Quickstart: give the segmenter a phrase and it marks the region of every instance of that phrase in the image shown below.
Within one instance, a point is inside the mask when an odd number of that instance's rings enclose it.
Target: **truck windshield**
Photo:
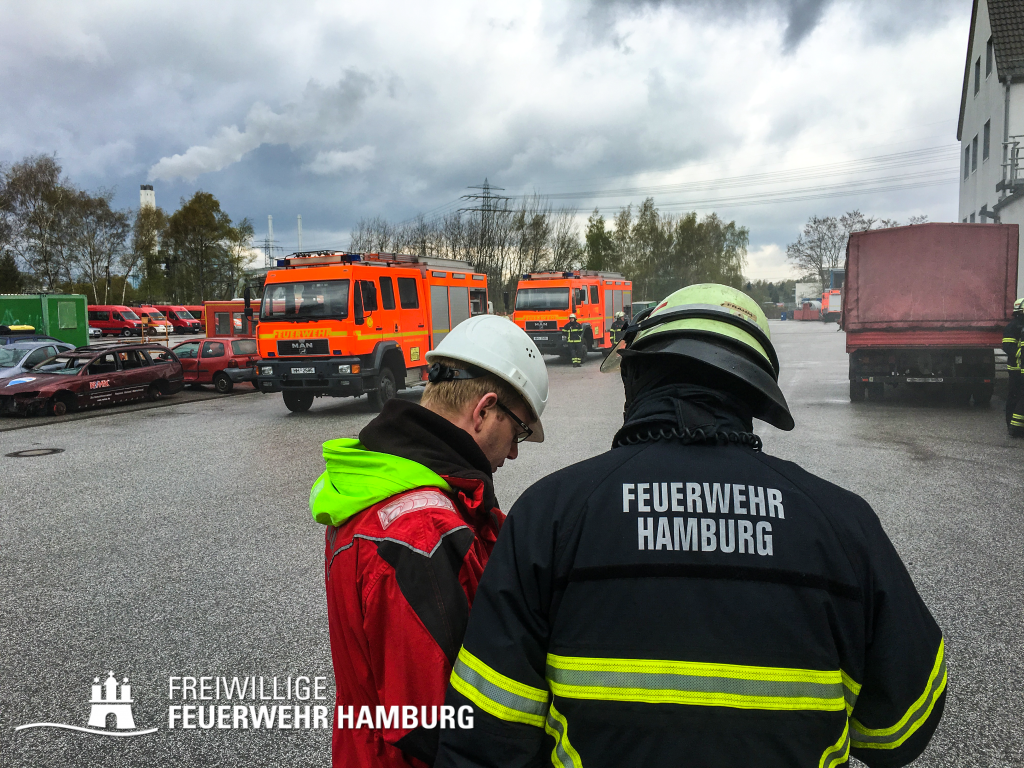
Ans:
[[[547,287],[541,288],[518,289],[516,297],[515,310],[567,310],[569,306],[569,287]]]
[[[120,313],[124,319],[129,320],[140,320],[139,316],[134,312],[129,310],[121,310]]]
[[[313,281],[266,285],[260,316],[260,320],[298,320],[324,318],[343,319],[348,318],[349,280]]]

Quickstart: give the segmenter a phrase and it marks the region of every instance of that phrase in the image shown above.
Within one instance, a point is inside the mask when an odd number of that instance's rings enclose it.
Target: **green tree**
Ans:
[[[12,252],[5,250],[0,254],[0,294],[15,294],[22,293],[25,286],[25,282],[21,273],[18,269],[16,261]]]
[[[79,223],[76,241],[77,263],[84,278],[91,286],[94,303],[105,304],[108,300],[108,291],[111,286],[111,270],[121,261],[131,227],[128,212],[115,210],[109,206],[114,194],[110,191],[102,191],[96,196],[79,193],[77,202]]]
[[[212,194],[198,191],[187,201],[183,199],[180,209],[169,217],[165,238],[169,287],[175,301],[185,303],[231,298],[244,264],[246,239],[252,237],[252,225],[245,219],[237,228]]]
[[[123,252],[121,262],[126,278],[137,271],[141,278],[137,293],[147,301],[161,301],[165,296],[164,254],[160,250],[168,224],[168,217],[160,207],[143,206],[134,213],[128,247]]]
[[[588,219],[585,234],[585,268],[589,270],[605,271],[610,269],[610,264],[613,245],[611,233],[607,231],[604,218],[596,208]]]

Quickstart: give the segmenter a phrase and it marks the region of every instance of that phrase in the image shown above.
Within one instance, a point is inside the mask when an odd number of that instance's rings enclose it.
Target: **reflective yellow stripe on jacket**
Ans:
[[[895,725],[880,729],[868,729],[856,719],[851,719],[851,730],[852,746],[856,748],[887,749],[895,749],[909,739],[928,718],[947,683],[947,673],[944,655],[944,641],[940,641],[939,647],[933,667],[924,691]]]
[[[450,681],[453,687],[484,711],[503,720],[523,723],[539,727],[545,727],[549,696],[548,692],[518,682],[492,669],[470,653],[463,647],[459,653],[452,671]]]
[[[659,660],[567,657],[549,654],[547,658],[547,677],[552,692],[563,698],[730,707],[748,709],[781,710],[850,711],[861,687],[839,669],[827,671]]]

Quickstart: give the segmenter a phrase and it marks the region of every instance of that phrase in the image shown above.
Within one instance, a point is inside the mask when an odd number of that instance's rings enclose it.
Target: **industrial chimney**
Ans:
[[[140,209],[148,206],[154,208],[155,208],[155,193],[152,185],[145,184],[140,186]]]

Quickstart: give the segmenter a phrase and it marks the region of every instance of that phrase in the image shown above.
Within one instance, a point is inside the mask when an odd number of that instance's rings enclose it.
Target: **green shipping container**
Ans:
[[[50,336],[77,347],[88,345],[87,298],[83,295],[31,294],[20,295],[0,295],[0,325],[10,326],[19,325],[28,325],[34,327],[39,334]]]

